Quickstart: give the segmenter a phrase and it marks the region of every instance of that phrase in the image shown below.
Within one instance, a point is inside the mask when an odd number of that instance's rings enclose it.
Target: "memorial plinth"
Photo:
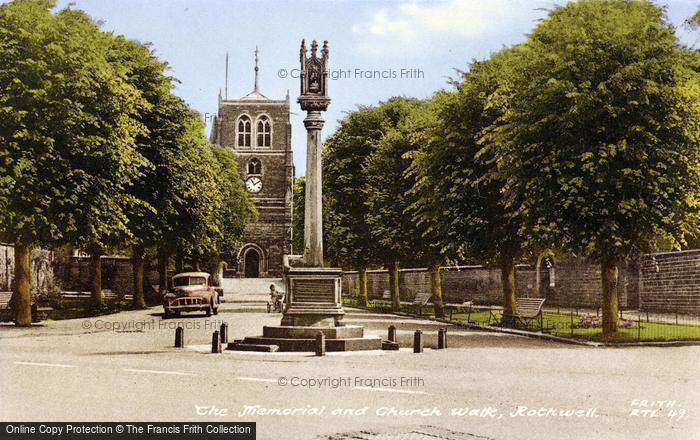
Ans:
[[[342,270],[335,268],[322,268],[292,267],[285,270],[285,281],[287,294],[287,302],[281,324],[283,326],[334,327],[343,326],[342,319],[345,313],[342,308],[341,289]]]

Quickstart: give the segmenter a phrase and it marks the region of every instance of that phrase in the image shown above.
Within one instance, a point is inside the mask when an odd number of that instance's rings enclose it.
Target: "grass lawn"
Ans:
[[[678,324],[672,323],[647,321],[643,316],[641,321],[631,321],[629,327],[619,327],[617,336],[613,342],[661,341],[700,340],[700,326],[696,323],[684,323],[682,318]],[[546,333],[563,337],[594,341],[602,341],[602,330],[598,327],[581,327],[582,315],[546,311],[543,315],[543,325]],[[457,322],[487,325],[497,325],[494,320],[494,315],[499,321],[502,313],[501,309],[492,310],[493,316],[489,310],[475,310],[470,313],[466,312],[453,312],[451,319]],[[420,308],[409,303],[401,303],[401,312],[417,315],[427,316],[434,315],[434,309],[431,304]],[[391,312],[391,302],[382,300],[371,300],[369,305],[363,308],[379,312]],[[521,325],[517,327],[525,330],[540,331],[540,320],[536,319],[529,322],[528,328]],[[349,306],[357,306],[357,298],[343,298],[343,303]],[[446,310],[446,318],[450,320],[450,311]]]

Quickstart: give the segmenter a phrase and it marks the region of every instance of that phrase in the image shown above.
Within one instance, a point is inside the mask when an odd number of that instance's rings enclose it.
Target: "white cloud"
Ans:
[[[353,32],[358,38],[358,49],[363,52],[378,55],[391,53],[409,48],[429,47],[431,42],[449,40],[482,39],[500,31],[507,31],[510,23],[519,19],[524,19],[528,22],[533,18],[545,14],[534,14],[537,7],[542,6],[541,1],[487,0],[450,0],[445,2],[431,3],[401,3],[391,8],[383,8],[370,13],[364,22],[355,24],[352,28]],[[529,23],[530,27],[535,23]]]

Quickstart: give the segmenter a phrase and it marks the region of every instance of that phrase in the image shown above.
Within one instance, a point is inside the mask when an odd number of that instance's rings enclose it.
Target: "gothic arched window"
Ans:
[[[261,172],[261,168],[262,168],[260,160],[256,158],[252,158],[248,163],[247,168],[247,174],[250,175],[258,175],[262,174]]]
[[[271,126],[270,121],[268,117],[263,115],[258,118],[257,123],[257,147],[271,147]]]
[[[251,121],[249,117],[244,115],[239,118],[237,126],[237,137],[238,147],[251,147]]]

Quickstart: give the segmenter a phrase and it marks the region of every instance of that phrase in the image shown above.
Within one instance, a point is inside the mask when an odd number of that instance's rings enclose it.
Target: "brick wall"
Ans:
[[[652,254],[646,255],[642,260],[641,276],[639,281],[640,289],[640,308],[645,311],[660,312],[681,312],[700,313],[700,250],[689,250],[691,251]]]
[[[539,295],[536,291],[536,269],[532,266],[518,264],[516,272],[516,289],[518,297],[543,297],[547,299],[546,306],[595,308],[600,306],[601,277],[599,264],[582,259],[570,259],[556,262],[552,270],[541,267]],[[483,266],[444,267],[441,272],[443,295],[446,302],[459,302],[470,300],[482,305],[497,305],[502,303],[501,273],[499,268]],[[620,265],[619,278],[619,300],[621,308],[640,308],[640,292],[641,278],[639,264],[633,260]],[[411,301],[418,291],[430,291],[430,277],[427,269],[405,269],[400,271],[400,288],[402,301]],[[370,298],[380,298],[383,291],[389,289],[388,274],[385,270],[368,271],[368,293]],[[343,279],[343,293],[352,296],[357,295],[357,272],[345,272]],[[700,299],[700,280],[696,279],[694,285],[686,286],[686,290],[692,290],[691,297]],[[660,290],[652,295],[663,296],[664,292]]]

